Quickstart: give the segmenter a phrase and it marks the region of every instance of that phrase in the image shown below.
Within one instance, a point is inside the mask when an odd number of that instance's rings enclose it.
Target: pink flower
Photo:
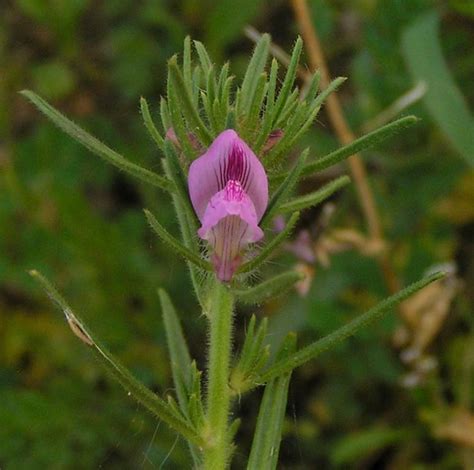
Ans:
[[[189,170],[188,187],[193,206],[202,225],[198,231],[198,235],[213,247],[212,261],[218,278],[225,282],[229,282],[242,260],[241,254],[248,244],[260,240],[264,235],[258,224],[266,209],[268,202],[268,180],[262,164],[245,142],[238,135],[234,130],[226,130],[219,135],[204,154],[192,163]]]

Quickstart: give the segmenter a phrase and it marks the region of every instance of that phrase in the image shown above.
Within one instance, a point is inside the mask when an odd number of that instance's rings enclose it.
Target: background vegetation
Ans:
[[[289,51],[299,30],[288,1],[132,0],[8,0],[0,5],[0,465],[1,469],[188,468],[185,446],[114,385],[25,273],[33,266],[50,276],[116,354],[151,388],[164,394],[171,384],[156,288],[165,287],[181,312],[193,353],[203,363],[204,323],[197,310],[183,264],[153,236],[140,209],[146,206],[177,230],[167,198],[160,192],[139,184],[99,161],[48,122],[16,92],[26,87],[33,89],[106,142],[145,166],[158,169],[160,156],[143,127],[138,109],[139,96],[144,95],[157,113],[160,94],[165,90],[166,60],[181,49],[185,34],[205,42],[217,63],[229,59],[238,77],[253,47],[242,30],[247,23],[270,34],[279,46]],[[447,469],[474,468],[474,324],[473,320],[474,250],[474,123],[467,104],[474,102],[474,8],[469,0],[432,1],[424,0],[311,0],[311,10],[332,74],[350,77],[338,93],[349,124],[360,135],[385,117],[383,111],[422,80],[429,90],[408,109],[423,119],[419,124],[364,155],[397,278],[404,285],[439,263],[448,263],[451,276],[383,322],[315,362],[294,372],[281,455],[281,468]],[[314,259],[299,260],[288,250],[277,263],[298,263],[312,278],[306,295],[292,294],[257,312],[271,316],[272,341],[276,343],[289,330],[299,330],[301,343],[333,330],[388,293],[372,249],[364,237],[364,223],[353,187],[311,213],[302,223],[300,238],[310,238]],[[306,139],[315,155],[322,155],[339,144],[323,112]],[[246,417],[238,436],[243,453],[248,449],[258,407],[254,395],[239,403]],[[251,310],[238,312],[236,329],[243,332]],[[308,183],[316,187],[332,175],[322,175]]]

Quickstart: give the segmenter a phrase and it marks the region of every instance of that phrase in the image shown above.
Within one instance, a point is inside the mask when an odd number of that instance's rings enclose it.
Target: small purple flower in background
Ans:
[[[266,209],[268,202],[268,180],[262,164],[245,142],[238,135],[234,130],[226,130],[217,137],[205,153],[190,165],[188,183],[191,202],[202,225],[197,234],[213,247],[212,261],[219,279],[225,282],[230,281],[235,271],[242,262],[241,254],[248,244],[260,240],[264,235],[258,224]]]

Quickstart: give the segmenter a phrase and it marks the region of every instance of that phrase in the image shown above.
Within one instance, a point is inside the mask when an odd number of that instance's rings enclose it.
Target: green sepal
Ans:
[[[174,190],[172,183],[167,179],[151,171],[131,162],[114,150],[113,150],[70,120],[35,93],[29,90],[24,90],[19,92],[28,99],[57,126],[76,141],[80,143],[89,150],[102,158],[109,163],[145,182],[170,192]]]

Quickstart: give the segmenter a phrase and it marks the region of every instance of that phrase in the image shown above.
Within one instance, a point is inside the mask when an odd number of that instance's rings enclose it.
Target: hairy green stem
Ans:
[[[207,442],[204,451],[204,466],[206,470],[222,470],[228,466],[231,452],[231,437],[229,431],[229,415],[231,396],[229,384],[232,335],[233,297],[228,287],[217,281],[212,289],[209,315],[210,321],[210,338],[207,407],[207,424],[204,438]]]

